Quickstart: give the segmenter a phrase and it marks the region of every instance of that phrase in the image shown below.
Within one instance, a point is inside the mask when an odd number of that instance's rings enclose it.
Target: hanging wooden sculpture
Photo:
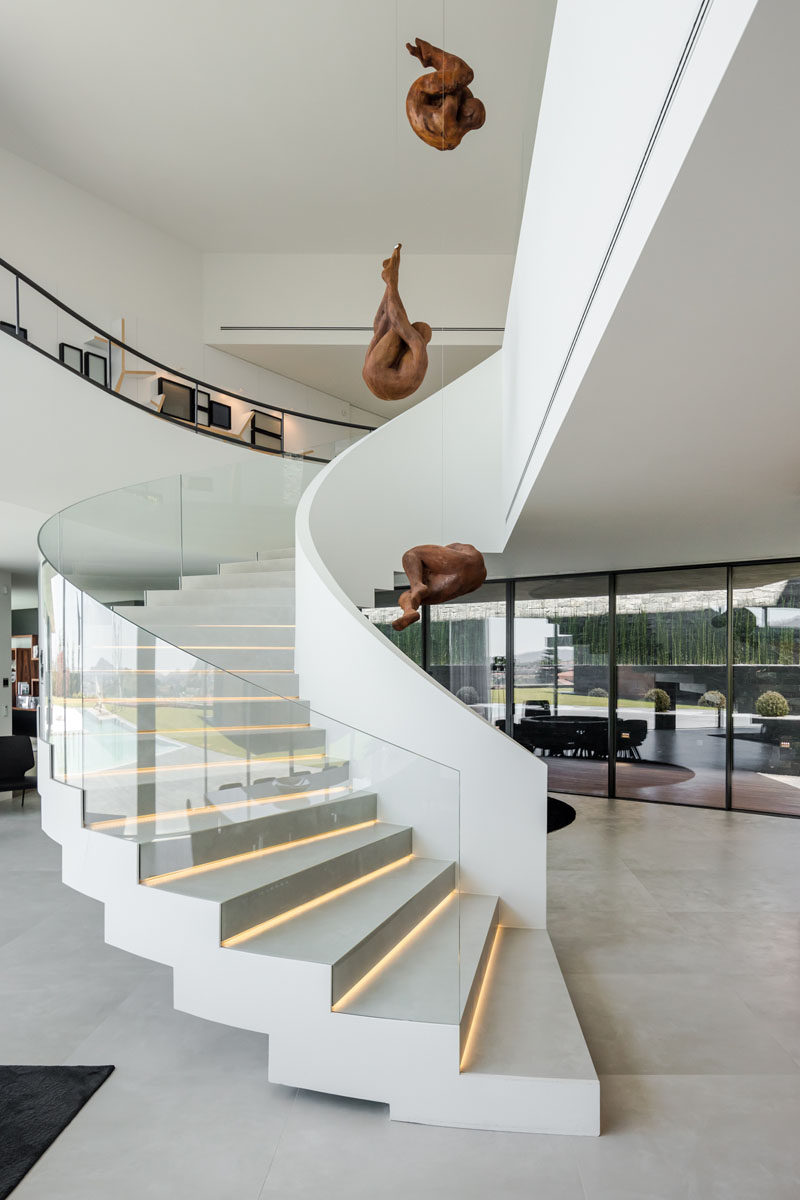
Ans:
[[[483,103],[473,96],[468,86],[474,78],[473,70],[461,59],[417,38],[414,45],[405,44],[411,55],[419,58],[423,66],[435,68],[433,73],[423,75],[416,79],[409,90],[406,102],[407,115],[413,131],[428,145],[442,151],[457,148],[466,133],[483,125],[485,121],[485,109]]]
[[[428,366],[427,345],[432,335],[431,327],[425,322],[410,323],[398,291],[398,281],[401,244],[397,244],[390,258],[383,261],[382,278],[387,286],[373,324],[374,334],[366,354],[362,376],[370,391],[380,399],[390,401],[403,399],[413,394],[423,382]]]
[[[408,550],[403,556],[402,563],[411,587],[400,595],[398,602],[404,614],[391,624],[399,632],[420,619],[419,607],[423,604],[441,604],[475,591],[485,581],[487,573],[483,556],[472,544],[453,543],[446,546],[432,545],[421,545]]]

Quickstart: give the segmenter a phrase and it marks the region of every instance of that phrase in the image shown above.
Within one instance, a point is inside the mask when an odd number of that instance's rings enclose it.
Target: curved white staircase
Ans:
[[[212,719],[203,729],[201,747],[153,729],[154,707],[146,697],[130,704],[124,718],[136,724],[136,762],[81,772],[82,789],[52,777],[42,779],[44,829],[62,844],[64,882],[104,902],[108,942],[173,967],[175,1006],[200,1016],[270,1034],[270,1080],[388,1103],[394,1119],[515,1130],[597,1133],[598,1083],[545,930],[500,927],[500,895],[465,890],[457,859],[460,831],[450,775],[433,763],[428,785],[442,790],[427,815],[413,791],[423,776],[397,768],[396,750],[369,739],[369,756],[363,754],[363,737],[311,712],[294,661],[294,547],[277,547],[249,561],[222,563],[217,573],[184,577],[176,590],[148,591],[143,606],[118,605],[111,621],[137,622],[135,675],[150,651],[163,657],[171,644],[199,669],[214,670]],[[94,617],[85,609],[83,635],[88,641]],[[228,739],[241,757],[232,757],[216,739]],[[380,786],[365,785],[367,760]]]

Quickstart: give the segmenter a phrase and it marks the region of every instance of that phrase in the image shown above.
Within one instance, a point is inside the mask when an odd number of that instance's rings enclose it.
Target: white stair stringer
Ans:
[[[376,1061],[394,1081],[393,1116],[428,1123],[546,1132],[599,1133],[599,1084],[546,929],[546,771],[543,764],[424,672],[360,613],[359,606],[372,606],[375,588],[390,588],[405,551],[416,544],[470,542],[484,552],[502,552],[506,536],[501,498],[502,356],[498,354],[356,443],[322,469],[301,497],[296,520],[296,667],[317,708],[459,773],[459,866],[461,895],[498,896],[500,930],[493,944],[460,1071],[451,1067],[457,1052],[437,1057],[445,1033],[423,1022],[432,1069],[402,1066],[410,1053],[397,1012],[373,994],[373,1011],[383,1010],[389,1031],[384,1035],[350,1005],[334,1042],[321,1031],[312,1044],[299,1028],[277,1042],[271,1077],[288,1082],[301,1044],[307,1046],[307,1073],[294,1079],[308,1087],[335,1091],[334,1080],[357,1055],[360,1093],[369,1095]],[[400,982],[392,966],[384,974],[383,989]],[[413,954],[402,963],[411,972]]]

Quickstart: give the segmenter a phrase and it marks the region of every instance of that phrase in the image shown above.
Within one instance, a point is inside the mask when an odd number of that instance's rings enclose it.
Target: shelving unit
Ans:
[[[14,709],[18,708],[18,689],[20,684],[28,684],[30,689],[28,694],[38,698],[39,694],[39,677],[38,634],[19,634],[12,636],[12,662],[14,666],[14,679],[12,685],[12,705]]]

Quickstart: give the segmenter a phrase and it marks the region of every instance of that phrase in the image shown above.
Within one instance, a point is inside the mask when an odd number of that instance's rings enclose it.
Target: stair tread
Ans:
[[[293,567],[280,570],[272,570],[237,572],[226,572],[219,574],[181,577],[181,590],[208,590],[214,592],[218,590],[239,589],[247,591],[271,590],[275,587],[292,586],[295,575]]]
[[[356,792],[336,792],[332,795],[312,796],[305,798],[300,794],[293,799],[266,804],[250,803],[238,808],[221,808],[211,812],[186,812],[185,819],[156,821],[124,833],[126,839],[142,844],[161,840],[165,836],[182,837],[235,824],[244,824],[278,814],[320,806],[345,798],[352,798],[376,794],[368,790],[360,790]]]
[[[390,958],[336,1006],[336,1012],[392,1019],[457,1025],[461,1018],[495,912],[497,897],[462,892],[446,901],[431,920],[423,924],[395,956]]]
[[[405,902],[411,899],[424,887],[452,865],[444,861],[414,857],[396,868],[268,930],[237,946],[235,950],[270,956],[295,959],[332,965],[382,924]]]
[[[596,1080],[597,1076],[547,930],[501,928],[489,967],[463,1067],[464,1073],[525,1078],[584,1079]]]
[[[275,882],[304,869],[322,864],[350,851],[373,844],[406,830],[404,826],[379,823],[366,828],[313,842],[284,849],[174,881],[156,885],[161,890],[221,902],[243,895],[249,891]]]

